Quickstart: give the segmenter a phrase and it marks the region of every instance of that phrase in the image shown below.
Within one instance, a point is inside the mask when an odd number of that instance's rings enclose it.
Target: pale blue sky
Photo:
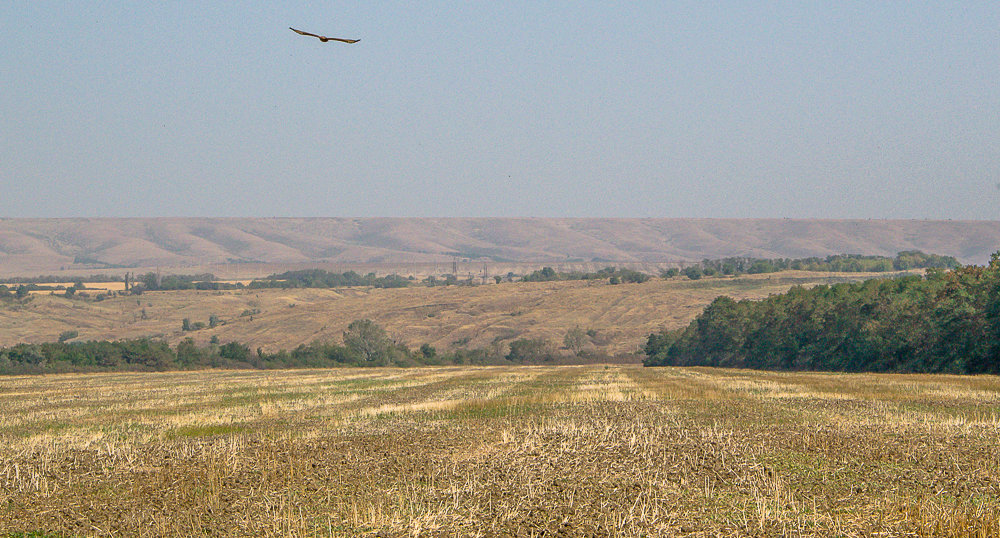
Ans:
[[[0,217],[115,216],[500,216],[916,218],[999,219],[1000,194],[1000,2],[434,2],[82,2],[8,1],[0,4]],[[325,43],[291,33],[289,26],[331,36],[361,38],[359,44]]]

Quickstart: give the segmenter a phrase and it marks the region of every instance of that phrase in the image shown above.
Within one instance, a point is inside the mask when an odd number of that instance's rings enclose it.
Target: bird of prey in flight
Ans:
[[[314,37],[318,38],[321,42],[336,41],[352,44],[361,41],[358,39],[349,39],[330,37],[323,36],[303,31],[289,27],[289,29],[301,35]]]

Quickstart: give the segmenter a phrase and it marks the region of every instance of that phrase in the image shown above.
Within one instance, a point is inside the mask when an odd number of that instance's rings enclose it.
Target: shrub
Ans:
[[[60,333],[58,338],[58,342],[62,343],[79,336],[78,330],[68,330]]]

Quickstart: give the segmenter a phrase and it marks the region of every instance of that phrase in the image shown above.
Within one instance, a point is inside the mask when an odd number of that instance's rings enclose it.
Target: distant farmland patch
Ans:
[[[267,351],[287,350],[315,341],[338,341],[350,322],[368,317],[384,327],[393,338],[414,350],[427,343],[441,350],[460,347],[504,354],[511,341],[522,338],[548,342],[559,353],[581,352],[608,356],[636,354],[650,333],[684,326],[718,295],[741,298],[761,298],[801,285],[870,278],[875,275],[794,272],[692,281],[684,277],[665,279],[655,277],[646,282],[612,285],[607,280],[531,282],[511,282],[474,286],[420,286],[392,289],[366,287],[157,291],[111,297],[96,301],[41,293],[25,304],[0,304],[0,347],[23,342],[55,341],[64,331],[78,330],[78,340],[110,340],[148,337],[163,338],[172,345],[189,337],[206,346],[213,338],[222,343],[234,341]],[[588,335],[566,350],[566,335],[575,328]],[[193,332],[182,330],[184,318],[207,327]]]

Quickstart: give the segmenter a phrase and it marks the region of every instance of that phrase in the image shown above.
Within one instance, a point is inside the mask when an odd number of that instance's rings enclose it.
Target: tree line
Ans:
[[[444,352],[427,343],[414,350],[394,339],[379,324],[367,319],[352,321],[344,332],[342,343],[320,342],[299,345],[293,349],[270,352],[237,342],[219,343],[215,338],[208,345],[199,345],[191,338],[185,338],[173,346],[162,340],[149,338],[109,341],[70,341],[78,336],[77,331],[64,331],[58,341],[36,344],[20,344],[0,349],[0,374],[29,374],[75,372],[126,371],[157,371],[220,368],[252,369],[352,367],[407,367],[425,365],[477,365],[590,363],[621,359],[584,351],[585,339],[595,335],[578,328],[567,332],[566,345],[573,355],[564,355],[548,342],[540,339],[520,338],[511,341],[507,347],[475,348],[460,347]]]
[[[355,286],[370,286],[378,288],[394,288],[405,287],[410,284],[410,280],[395,274],[379,277],[372,273],[361,275],[353,271],[335,273],[320,269],[310,269],[291,271],[271,275],[263,279],[251,281],[248,287],[253,289],[264,288],[325,288]]]
[[[705,259],[698,263],[666,269],[659,276],[667,279],[682,275],[694,281],[704,277],[773,273],[788,270],[798,270],[820,272],[883,272],[933,268],[950,269],[959,267],[960,263],[954,257],[923,253],[917,250],[900,252],[894,257],[854,254],[831,255],[824,258],[812,257],[795,259],[785,258],[730,257],[718,259]],[[607,279],[612,283],[643,283],[651,278],[648,274],[624,268],[608,267],[595,272],[572,271],[559,273],[550,267],[545,267],[522,277],[520,281],[537,282],[568,280],[590,280]]]
[[[569,280],[608,280],[611,284],[628,283],[640,283],[645,282],[651,278],[648,274],[624,268],[620,269],[610,266],[594,272],[573,271],[569,272],[557,272],[551,267],[546,266],[527,275],[523,276],[520,280],[526,282],[539,282]]]
[[[6,277],[3,279],[6,284],[41,284],[52,283],[75,282],[112,282],[121,280],[121,276],[111,275],[110,274],[94,274],[87,276],[68,276],[42,275],[31,277]]]
[[[692,280],[716,276],[740,276],[746,274],[760,274],[773,273],[788,270],[798,270],[820,272],[884,272],[934,268],[949,269],[959,267],[960,263],[954,257],[923,253],[917,250],[900,252],[894,257],[872,255],[848,254],[831,255],[824,258],[812,257],[795,259],[789,258],[772,258],[730,257],[718,259],[705,259],[698,263],[688,265],[682,268],[670,268],[661,272],[660,276],[664,278],[672,278],[682,274]]]
[[[192,274],[161,275],[160,273],[149,272],[135,277],[135,285],[128,291],[137,292],[144,290],[153,291],[176,290],[215,290],[242,289],[244,285],[216,281],[216,276],[210,273]]]
[[[954,257],[923,253],[918,250],[900,252],[894,257],[854,254],[845,254],[831,255],[824,258],[812,257],[795,259],[787,258],[775,258],[731,257],[713,260],[705,259],[697,266],[707,277],[715,274],[730,275],[773,273],[786,270],[798,270],[822,272],[884,272],[931,268],[952,269],[961,265]]]
[[[709,366],[783,370],[807,370],[893,372],[1000,373],[1000,251],[984,266],[967,266],[949,270],[931,269],[925,275],[818,286],[812,288],[794,287],[786,293],[759,300],[737,300],[719,296],[686,328],[649,335],[645,347],[645,365]]]

